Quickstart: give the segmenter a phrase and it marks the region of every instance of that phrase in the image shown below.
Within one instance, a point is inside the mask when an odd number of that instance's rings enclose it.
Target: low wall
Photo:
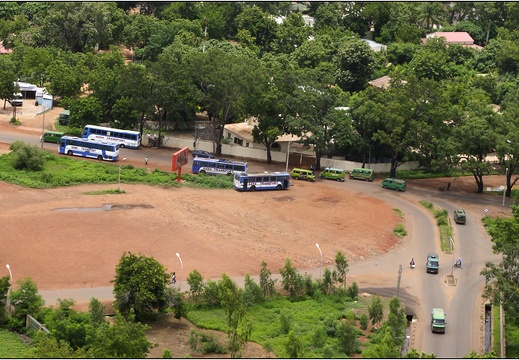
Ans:
[[[222,155],[225,155],[259,161],[266,161],[266,150],[260,149],[249,148],[233,144],[222,144]],[[179,148],[188,147],[192,152],[194,149],[194,139],[163,136],[162,146],[170,148]],[[321,167],[331,167],[348,170],[362,167],[362,163],[355,162],[337,159],[321,158]],[[370,163],[364,167],[373,169],[378,173],[389,173],[390,169],[390,163]],[[213,153],[213,142],[211,141],[198,139],[196,142],[196,150],[203,150]],[[290,154],[291,155],[289,165],[294,166],[298,166],[300,161],[296,160],[299,153],[302,161],[303,157],[314,156],[312,152],[306,152],[302,153],[291,151]],[[286,153],[278,151],[271,151],[272,162],[286,163]],[[397,170],[413,170],[418,168],[418,162],[406,162],[399,166]],[[148,138],[143,137],[143,145],[148,147]]]

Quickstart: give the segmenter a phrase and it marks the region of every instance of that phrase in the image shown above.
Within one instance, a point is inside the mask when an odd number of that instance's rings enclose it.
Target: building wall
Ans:
[[[222,144],[222,154],[224,155],[260,161],[266,161],[266,150],[260,149],[248,148],[232,144]],[[313,163],[315,163],[315,154],[311,151],[290,148],[290,156],[289,167],[306,166],[309,164],[309,158],[314,158]],[[362,163],[355,162],[338,159],[321,158],[321,167],[332,167],[342,169],[349,171],[355,168],[362,168]],[[194,149],[193,139],[172,137],[164,136],[162,146],[172,148],[179,148],[188,147],[192,152]],[[372,164],[366,164],[366,168],[370,168],[379,173],[389,173],[390,167],[390,163],[376,163]],[[205,140],[198,139],[196,143],[196,150],[203,150],[213,153],[213,142]],[[272,161],[280,163],[286,163],[286,150],[287,144],[282,151],[271,151]],[[418,168],[418,162],[406,162],[398,167],[398,170],[412,170]],[[142,140],[144,146],[148,146],[148,139],[145,135]]]

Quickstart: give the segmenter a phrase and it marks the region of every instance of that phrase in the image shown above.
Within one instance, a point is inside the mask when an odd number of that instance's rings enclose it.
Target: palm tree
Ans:
[[[420,6],[419,11],[418,18],[417,16],[418,25],[426,30],[432,30],[436,26],[441,26],[443,22],[444,14],[444,10],[442,6],[439,2],[425,2]]]

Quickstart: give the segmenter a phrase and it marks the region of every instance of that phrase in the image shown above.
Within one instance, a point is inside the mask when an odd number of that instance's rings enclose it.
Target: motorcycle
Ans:
[[[415,262],[411,261],[413,262],[410,262],[410,268],[413,269],[415,268]]]

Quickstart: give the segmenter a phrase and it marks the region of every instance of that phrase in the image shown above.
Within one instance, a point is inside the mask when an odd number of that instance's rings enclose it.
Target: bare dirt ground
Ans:
[[[139,253],[154,257],[170,271],[176,271],[180,282],[195,268],[207,279],[217,279],[224,273],[230,276],[257,275],[262,261],[266,261],[270,270],[276,274],[288,257],[297,269],[318,268],[321,262],[315,243],[322,245],[324,264],[332,264],[337,251],[342,251],[351,263],[375,255],[381,254],[398,245],[400,241],[392,232],[400,219],[390,205],[372,197],[348,192],[346,184],[342,190],[330,187],[323,182],[309,183],[300,181],[288,191],[243,193],[232,190],[211,190],[122,184],[123,194],[85,195],[87,191],[111,189],[118,185],[87,185],[41,190],[25,188],[0,182],[0,262],[10,264],[15,280],[31,277],[41,290],[110,286],[120,257],[126,252]],[[161,344],[151,352],[150,357],[161,357],[163,349],[168,348],[174,357],[202,357],[189,349],[189,330],[194,327],[186,321],[166,318],[151,326],[150,341]],[[0,130],[41,133],[42,118],[25,109],[21,128],[8,124],[9,114],[0,114]],[[461,178],[454,181],[450,191],[473,192],[474,182],[472,178]],[[446,179],[412,181],[412,185],[436,190],[447,183]],[[252,358],[273,356],[252,343],[243,356]],[[504,177],[488,177],[486,186],[500,186]],[[50,126],[61,110],[57,108],[46,114]],[[8,151],[8,144],[0,144],[0,154]],[[182,272],[176,254],[181,254],[184,268]],[[9,275],[4,267],[0,267],[0,276]]]

